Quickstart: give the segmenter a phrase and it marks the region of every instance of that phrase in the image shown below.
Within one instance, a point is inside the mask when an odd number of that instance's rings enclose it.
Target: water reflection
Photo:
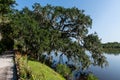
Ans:
[[[90,73],[92,73],[100,79],[98,80],[120,80],[120,62],[119,64],[120,58],[120,53],[104,53],[105,57],[106,57],[109,64],[109,66],[107,66],[103,68],[102,68],[98,66],[91,65],[87,70],[84,70],[84,71],[79,68],[75,68],[77,69],[72,71],[72,76],[73,74],[72,80],[76,80],[77,79],[82,75],[80,74],[87,75]],[[55,65],[59,63],[66,64],[68,65],[69,64],[74,64],[74,65],[77,63],[74,63],[70,60],[69,62],[67,58],[65,55],[63,55],[60,57],[58,57],[62,54],[61,53],[56,56],[56,55],[52,53],[53,54],[49,54],[51,55],[53,59],[52,61],[53,65],[52,63],[52,68],[54,68],[57,66]],[[66,63],[67,62],[69,63]]]
[[[107,56],[107,60],[109,64],[110,65],[104,68],[101,68],[97,66],[92,66],[88,69],[91,71],[100,79],[98,80],[120,80],[120,61],[119,63],[120,59],[120,54],[117,54],[117,55],[113,53],[108,53],[110,54],[106,53],[105,54],[106,58]]]

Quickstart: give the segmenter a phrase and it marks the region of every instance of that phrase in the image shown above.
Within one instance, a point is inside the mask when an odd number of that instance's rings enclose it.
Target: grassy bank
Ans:
[[[63,78],[57,73],[47,66],[39,62],[29,60],[28,63],[28,64],[31,68],[33,76],[34,78],[38,77],[37,78],[39,77],[39,80],[66,80]]]
[[[50,68],[44,64],[41,63],[33,60],[26,60],[28,59],[24,56],[25,57],[18,55],[17,54],[16,59],[18,65],[19,71],[20,80],[27,80],[25,79],[34,80],[65,80],[63,77]]]

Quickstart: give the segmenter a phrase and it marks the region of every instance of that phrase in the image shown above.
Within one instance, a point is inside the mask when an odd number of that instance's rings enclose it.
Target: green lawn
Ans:
[[[60,76],[62,75],[60,75],[53,70],[47,66],[39,62],[35,61],[33,61],[29,60],[28,62],[28,66],[29,66],[32,72],[32,76],[34,77],[34,80],[37,80],[35,79],[40,80],[66,80],[62,77]]]

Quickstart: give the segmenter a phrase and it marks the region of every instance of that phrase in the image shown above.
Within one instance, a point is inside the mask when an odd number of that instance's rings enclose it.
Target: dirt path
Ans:
[[[13,58],[13,54],[3,54],[5,55],[0,55],[0,80],[17,80],[16,78],[15,71],[17,71],[13,69],[16,69],[13,67],[15,67]],[[14,75],[14,76],[13,77],[13,75]]]

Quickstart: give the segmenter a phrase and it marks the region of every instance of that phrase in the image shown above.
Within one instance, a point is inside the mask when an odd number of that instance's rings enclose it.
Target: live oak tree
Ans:
[[[63,54],[67,56],[70,61],[74,56],[74,60],[79,60],[80,64],[81,64],[81,68],[86,68],[91,64],[102,66],[106,63],[106,60],[102,53],[101,43],[99,38],[98,38],[97,34],[88,34],[88,30],[90,29],[92,24],[92,20],[90,17],[90,16],[84,14],[84,10],[79,10],[79,9],[74,7],[72,8],[66,8],[58,6],[53,6],[49,5],[42,7],[40,4],[36,3],[32,6],[34,8],[31,10],[30,11],[27,7],[20,11],[16,10],[16,12],[15,10],[12,17],[11,17],[13,21],[12,25],[13,33],[13,38],[16,42],[18,44],[25,50],[26,50],[26,52],[35,57],[37,57],[38,61],[40,59],[40,55],[45,52],[49,53],[53,51],[57,54],[59,54],[59,52],[63,53],[61,55],[62,57]],[[86,53],[86,51],[89,51],[89,53]]]

